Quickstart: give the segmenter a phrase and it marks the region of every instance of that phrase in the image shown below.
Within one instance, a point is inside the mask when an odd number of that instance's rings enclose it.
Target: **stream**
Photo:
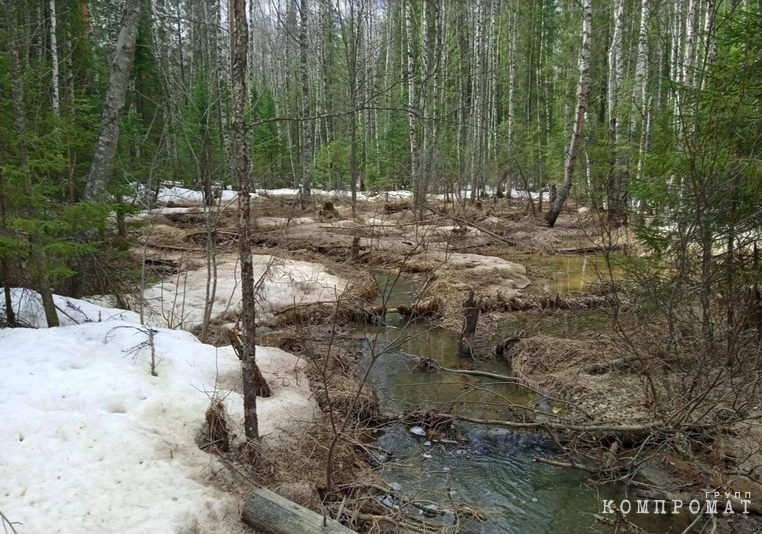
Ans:
[[[407,426],[397,425],[378,433],[378,446],[393,453],[393,459],[382,468],[383,478],[402,496],[445,503],[452,499],[480,507],[490,516],[487,522],[471,521],[459,531],[478,533],[566,533],[612,532],[599,524],[591,514],[601,514],[601,499],[623,499],[626,493],[624,485],[593,488],[581,472],[534,463],[534,456],[554,457],[553,443],[546,435],[537,433],[523,433],[459,423],[460,443],[442,443],[436,435],[415,436]],[[407,409],[457,412],[480,418],[505,418],[505,401],[491,392],[517,405],[533,404],[547,411],[550,407],[545,399],[508,385],[488,385],[483,389],[465,392],[464,385],[479,383],[479,379],[468,376],[419,372],[412,369],[419,357],[428,357],[447,367],[470,367],[473,361],[457,356],[457,333],[430,325],[424,321],[406,321],[390,314],[385,325],[365,327],[359,342],[366,370],[370,362],[371,344],[384,351],[371,370],[369,378],[379,397],[384,413],[398,413]],[[578,313],[551,312],[546,314],[512,313],[504,324],[499,324],[484,347],[492,346],[509,334],[524,330],[527,336],[542,333],[574,337],[588,330],[604,327],[607,323],[605,312],[593,311]],[[376,278],[382,292],[387,287],[387,307],[414,302],[417,283],[409,279],[391,280],[382,274]],[[685,525],[653,514],[636,516],[627,517],[651,533],[681,532]],[[494,359],[477,363],[478,369],[510,375],[510,365],[505,361]],[[453,521],[451,516],[444,515],[443,522]]]

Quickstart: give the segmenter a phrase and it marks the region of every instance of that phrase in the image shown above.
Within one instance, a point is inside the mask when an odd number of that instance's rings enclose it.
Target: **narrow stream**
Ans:
[[[534,456],[553,456],[552,444],[547,436],[534,433],[520,433],[459,423],[460,443],[442,443],[436,435],[419,436],[399,425],[379,434],[378,445],[395,455],[382,471],[386,481],[403,495],[440,502],[459,500],[478,506],[488,512],[489,520],[483,523],[472,521],[461,532],[498,533],[570,533],[608,532],[591,514],[601,512],[601,499],[622,499],[626,488],[609,486],[593,489],[582,473],[531,462]],[[474,361],[457,356],[457,333],[432,327],[424,322],[406,321],[390,314],[386,325],[366,328],[360,341],[366,369],[370,361],[370,344],[375,343],[376,351],[386,348],[371,370],[370,379],[379,396],[384,412],[394,413],[413,408],[443,412],[454,411],[477,417],[505,417],[505,402],[490,391],[517,405],[534,404],[548,410],[547,402],[525,391],[506,385],[489,385],[481,390],[466,392],[464,386],[480,383],[477,379],[461,375],[426,373],[412,370],[418,356],[432,358],[447,367],[473,367]],[[498,326],[489,345],[522,329],[529,335],[541,332],[570,336],[605,325],[605,315],[599,311],[579,314],[511,314],[507,323]],[[417,283],[400,279],[393,284],[383,275],[376,279],[381,289],[391,290],[387,307],[414,302]],[[680,532],[684,527],[654,514],[631,519],[650,532]],[[505,361],[478,362],[479,369],[510,375],[510,367]]]

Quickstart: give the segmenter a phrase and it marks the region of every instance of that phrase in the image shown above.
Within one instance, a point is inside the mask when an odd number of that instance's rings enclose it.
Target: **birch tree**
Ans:
[[[626,180],[621,159],[620,148],[622,124],[618,117],[619,113],[619,93],[623,78],[624,61],[622,51],[622,36],[624,24],[624,0],[614,0],[615,5],[614,16],[614,31],[609,56],[608,99],[609,123],[609,138],[611,145],[611,153],[610,172],[608,188],[608,212],[609,220],[617,224],[623,223],[626,216],[627,201]]]
[[[98,139],[92,162],[85,192],[86,200],[105,196],[113,169],[124,112],[125,102],[130,85],[130,77],[134,60],[137,35],[143,0],[127,0],[117,41],[109,79],[108,89],[105,98]]]
[[[408,131],[410,155],[410,175],[414,190],[414,198],[416,203],[421,202],[424,194],[421,190],[421,185],[418,170],[418,150],[416,132],[416,124],[417,120],[415,106],[415,96],[414,27],[415,16],[414,9],[413,0],[404,0],[406,9],[405,24],[407,43],[407,79],[408,99],[407,103],[408,107],[407,111],[408,115]]]
[[[590,46],[592,19],[592,0],[582,0],[582,41],[579,60],[579,81],[577,89],[576,117],[574,122],[570,145],[566,160],[564,179],[563,183],[558,187],[556,197],[546,215],[546,220],[549,226],[553,227],[569,195],[573,182],[573,177],[578,153],[583,133],[585,113],[587,106],[587,94],[588,90],[591,53]]]
[[[52,70],[51,86],[52,90],[52,104],[53,112],[57,117],[60,113],[59,78],[59,68],[57,36],[57,17],[55,0],[50,0],[49,4],[50,12],[50,43]]]
[[[309,68],[308,61],[308,4],[307,0],[300,0],[300,31],[299,35],[300,57],[300,75],[302,98],[302,162],[303,166],[302,187],[303,202],[307,202],[311,197],[312,169],[312,147],[311,134],[312,126],[310,118]]]

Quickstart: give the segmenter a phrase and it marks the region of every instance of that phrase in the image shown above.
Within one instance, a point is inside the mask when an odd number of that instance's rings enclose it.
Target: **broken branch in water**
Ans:
[[[557,253],[562,254],[578,254],[601,253],[617,251],[621,251],[625,248],[622,245],[614,244],[608,245],[594,245],[577,247],[557,249]]]

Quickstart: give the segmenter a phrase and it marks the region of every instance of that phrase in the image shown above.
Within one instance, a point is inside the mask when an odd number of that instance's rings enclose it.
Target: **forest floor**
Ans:
[[[572,405],[589,420],[619,425],[646,424],[654,417],[646,386],[624,356],[631,347],[612,328],[615,308],[619,322],[629,321],[627,291],[621,291],[623,271],[600,251],[614,250],[633,255],[642,253],[628,229],[609,230],[597,214],[570,206],[551,230],[546,226],[539,207],[524,199],[486,199],[477,202],[449,203],[434,197],[426,208],[415,208],[405,191],[386,197],[361,196],[354,214],[346,197],[316,196],[305,209],[289,189],[258,193],[254,201],[255,276],[259,283],[258,344],[277,347],[295,355],[308,381],[277,374],[275,380],[309,385],[309,398],[321,408],[310,414],[285,414],[296,424],[284,426],[287,438],[267,441],[257,471],[249,470],[239,448],[234,454],[218,451],[222,468],[215,470],[213,485],[237,499],[239,509],[250,490],[263,483],[290,499],[323,513],[328,446],[334,436],[331,427],[345,418],[372,420],[380,416],[378,397],[368,390],[354,400],[361,377],[354,333],[363,323],[379,321],[387,313],[398,312],[456,332],[462,327],[464,301],[472,291],[481,309],[473,360],[460,362],[460,369],[479,369],[482,362],[508,356],[514,376],[535,388]],[[177,188],[162,196],[165,205],[133,217],[130,234],[136,269],[143,269],[147,286],[142,296],[125,299],[132,311],[141,307],[149,325],[189,330],[212,345],[227,346],[226,331],[236,326],[240,313],[237,254],[237,214],[234,194],[225,194],[215,208],[203,207],[198,194]],[[366,465],[376,457],[368,430],[347,430],[335,451],[333,483],[341,487],[383,488],[387,485]],[[721,462],[728,456],[739,458],[738,469],[759,464],[754,433],[717,438],[714,461]],[[703,475],[691,462],[667,452],[660,460],[681,487],[703,484]],[[405,306],[379,302],[378,295],[399,278],[416,287],[414,299]],[[498,328],[514,341],[505,356],[497,356],[488,342]],[[368,525],[385,512],[373,499],[376,515],[355,513],[353,526]],[[200,330],[209,289],[215,291],[207,336]],[[758,486],[735,478],[732,487],[754,492],[753,502],[762,502]],[[88,300],[114,308],[125,307],[123,295],[121,304],[109,298]],[[550,315],[566,326],[548,329],[542,319]],[[513,325],[516,310],[537,318]],[[345,509],[343,502],[327,505],[334,515]],[[714,481],[718,487],[731,482],[722,475]],[[208,262],[209,250],[213,250],[216,262]],[[236,532],[239,526],[230,524],[226,532]],[[263,364],[267,379],[275,375]],[[641,349],[649,340],[636,340]],[[591,321],[589,312],[600,312]]]

